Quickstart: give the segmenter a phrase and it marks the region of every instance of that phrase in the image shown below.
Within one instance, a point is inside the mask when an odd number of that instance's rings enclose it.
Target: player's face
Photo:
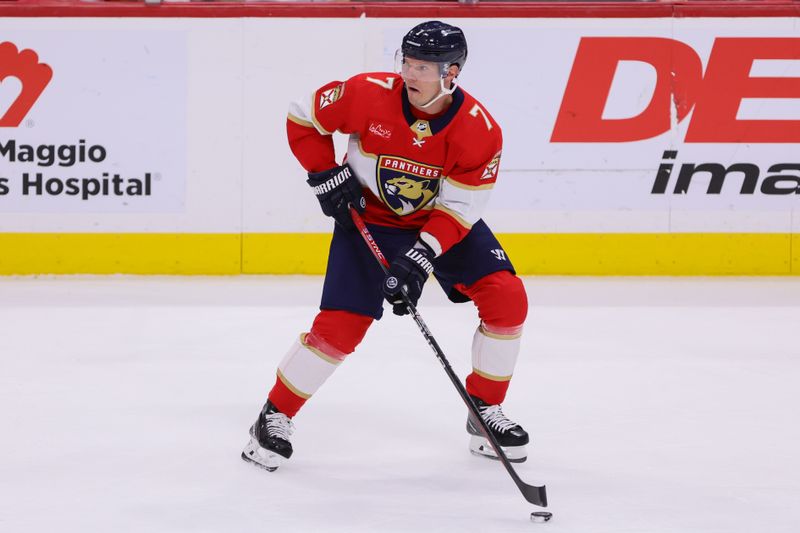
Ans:
[[[438,63],[406,57],[402,59],[402,66],[401,70],[403,78],[407,78],[427,82],[438,81],[442,74],[442,65]]]
[[[405,83],[409,101],[413,105],[420,106],[425,104],[438,95],[440,90],[441,68],[439,63],[418,60],[411,58],[404,58],[401,72]]]

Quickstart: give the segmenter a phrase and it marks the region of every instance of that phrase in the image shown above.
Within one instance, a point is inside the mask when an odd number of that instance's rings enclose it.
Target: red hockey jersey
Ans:
[[[419,229],[421,238],[439,255],[461,240],[481,217],[497,177],[502,145],[502,130],[480,103],[459,87],[454,93],[452,104],[441,114],[434,117],[426,116],[410,106],[401,76],[389,73],[364,73],[345,81],[335,81],[324,85],[308,98],[291,103],[287,124],[289,143],[294,154],[308,172],[317,172],[337,166],[331,134],[336,131],[350,135],[346,159],[365,190],[368,205],[363,216],[367,222],[386,226]]]

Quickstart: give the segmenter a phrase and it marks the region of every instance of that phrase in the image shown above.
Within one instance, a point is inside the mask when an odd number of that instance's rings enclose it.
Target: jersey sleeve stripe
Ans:
[[[494,186],[494,182],[480,185],[476,186],[464,184],[456,181],[448,177],[443,178],[447,181],[447,183],[458,188],[468,190],[491,190]]]
[[[288,119],[289,120],[301,126],[310,128],[314,128],[314,124],[312,122],[304,120],[294,115],[290,112],[287,117]]]
[[[437,203],[434,208],[434,209],[442,211],[448,215],[462,226],[467,229],[471,229],[472,224],[468,222],[457,212],[441,204]]]
[[[320,133],[327,135],[332,135],[333,132],[330,132],[325,129],[316,118],[315,106],[314,104],[316,97],[316,92],[312,96],[311,107],[310,105],[311,113],[311,119],[314,125]]]
[[[491,190],[487,189],[472,190],[454,186],[451,180],[446,180],[441,184],[439,196],[437,199],[437,207],[442,207],[448,210],[446,212],[452,216],[457,216],[463,226],[469,228],[480,219],[491,196]]]
[[[292,102],[289,107],[289,119],[293,117],[312,125],[316,128],[318,132],[324,135],[329,135],[333,134],[319,124],[315,117],[314,104],[316,93],[313,93],[310,97],[306,97]],[[304,125],[301,121],[297,124]]]

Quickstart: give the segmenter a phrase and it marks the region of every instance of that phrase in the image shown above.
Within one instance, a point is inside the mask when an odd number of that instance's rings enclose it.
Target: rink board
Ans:
[[[344,79],[359,72],[391,70],[395,44],[412,23],[411,7],[327,6],[317,11],[307,6],[76,6],[0,6],[0,182],[0,274],[149,272],[153,274],[324,273],[331,222],[323,217],[284,138],[287,103],[332,79]],[[537,7],[442,9],[428,14],[463,26],[470,43],[470,58],[460,82],[487,107],[503,128],[504,148],[499,179],[484,217],[499,236],[522,274],[798,274],[798,237],[800,230],[800,38],[800,12],[792,5],[755,6],[744,3],[734,8],[673,6]],[[291,58],[281,52],[289,40],[295,48]],[[691,174],[691,166],[717,169]],[[341,157],[344,143],[341,135],[335,142]]]
[[[317,233],[225,234],[0,234],[0,274],[48,273],[53,274],[112,274],[116,273],[151,274],[319,274],[324,272],[330,235]],[[800,264],[800,236],[784,234],[500,234],[499,238],[519,274],[568,275],[796,275]]]

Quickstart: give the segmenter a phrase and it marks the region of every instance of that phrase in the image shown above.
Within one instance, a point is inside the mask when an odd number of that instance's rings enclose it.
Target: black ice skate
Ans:
[[[294,426],[290,418],[279,411],[269,400],[263,408],[257,420],[250,429],[251,440],[246,446],[241,455],[243,459],[269,471],[275,471],[283,462],[291,457],[293,450],[289,439],[294,430]]]
[[[471,396],[484,420],[498,441],[510,462],[520,463],[526,460],[527,454],[525,445],[529,443],[528,433],[518,424],[508,419],[503,413],[500,405],[490,405],[475,396]],[[467,421],[467,431],[472,436],[470,440],[470,451],[475,455],[498,459],[488,439],[484,437],[477,422],[473,422],[471,414]]]

